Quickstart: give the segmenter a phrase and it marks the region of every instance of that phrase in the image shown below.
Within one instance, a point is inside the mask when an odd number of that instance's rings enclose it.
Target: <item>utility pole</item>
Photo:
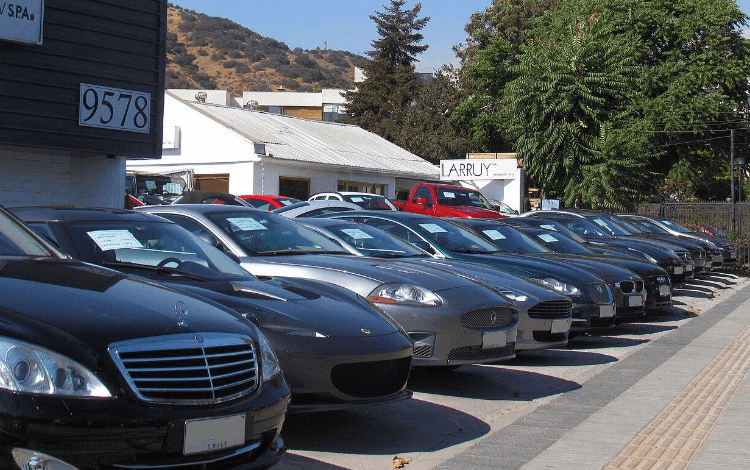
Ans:
[[[734,176],[734,129],[730,129],[730,173],[731,207],[732,214],[731,215],[731,223],[732,233],[735,234],[736,223],[735,220],[735,199]]]

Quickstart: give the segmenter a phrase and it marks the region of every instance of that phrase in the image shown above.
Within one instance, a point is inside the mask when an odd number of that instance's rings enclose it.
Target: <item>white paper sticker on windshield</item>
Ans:
[[[594,222],[599,225],[603,227],[606,227],[607,225],[605,221],[599,218],[597,218],[593,220],[595,221]]]
[[[543,224],[544,225],[540,225],[540,228],[546,229],[548,230],[557,231],[555,227],[551,225]]]
[[[502,240],[507,238],[501,233],[498,230],[492,229],[488,230],[483,230],[483,233],[489,237],[493,240]]]
[[[97,231],[87,232],[88,234],[99,247],[103,251],[127,248],[144,248],[142,244],[134,237],[132,233],[127,230],[101,230]]]
[[[243,231],[249,231],[268,230],[265,226],[253,218],[249,217],[243,217],[239,218],[228,218],[227,220],[238,228]]]
[[[430,232],[431,233],[443,233],[448,231],[444,229],[443,228],[436,224],[428,223],[424,224],[419,224],[422,228]]]
[[[452,192],[444,192],[443,195],[446,198],[454,198],[456,197],[454,193]]]
[[[355,203],[358,202],[363,202],[363,198],[361,197],[351,197],[351,202]]]
[[[341,231],[351,237],[355,239],[372,239],[373,237],[360,229],[342,229]]]
[[[559,240],[552,235],[548,234],[541,234],[537,237],[544,241],[548,243],[556,242]]]

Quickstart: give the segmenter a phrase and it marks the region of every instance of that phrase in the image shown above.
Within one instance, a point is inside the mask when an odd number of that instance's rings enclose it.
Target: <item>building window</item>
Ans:
[[[308,199],[310,195],[310,179],[287,177],[279,177],[279,195],[295,198],[304,201]]]

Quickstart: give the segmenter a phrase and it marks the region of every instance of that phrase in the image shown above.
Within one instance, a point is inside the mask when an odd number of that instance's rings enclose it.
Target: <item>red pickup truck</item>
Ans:
[[[399,209],[405,212],[419,213],[439,217],[489,218],[502,218],[507,216],[496,211],[483,195],[478,191],[463,187],[443,184],[419,183],[412,188],[407,199]]]

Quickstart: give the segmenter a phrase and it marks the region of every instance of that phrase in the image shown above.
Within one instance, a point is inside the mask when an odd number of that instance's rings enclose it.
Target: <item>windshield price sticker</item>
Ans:
[[[363,198],[361,197],[352,197],[351,200],[351,202],[355,203],[358,202],[363,202]]]
[[[342,232],[356,240],[363,239],[372,239],[373,237],[360,229],[341,229]]]
[[[555,227],[551,225],[542,224],[544,225],[540,225],[540,228],[546,229],[548,230],[557,231]]]
[[[228,218],[227,220],[238,228],[243,231],[251,231],[268,230],[263,224],[252,218],[246,217],[241,218]]]
[[[538,237],[542,240],[548,243],[556,242],[559,240],[553,236],[554,235],[546,234],[540,234]]]
[[[452,192],[444,192],[443,195],[446,198],[454,198],[456,197],[454,193]]]
[[[428,223],[426,224],[419,224],[422,228],[430,232],[431,233],[445,233],[448,231],[436,224]]]
[[[501,233],[497,230],[492,229],[490,230],[485,230],[482,232],[493,240],[502,240],[507,238]]]
[[[127,230],[102,230],[98,231],[86,232],[99,247],[103,251],[127,248],[144,248],[142,244],[134,237],[132,233]]]
[[[139,92],[130,90],[119,89],[81,83],[80,87],[79,110],[79,125],[91,127],[105,128],[123,131],[149,133],[150,127],[150,108],[151,100],[150,93]]]

